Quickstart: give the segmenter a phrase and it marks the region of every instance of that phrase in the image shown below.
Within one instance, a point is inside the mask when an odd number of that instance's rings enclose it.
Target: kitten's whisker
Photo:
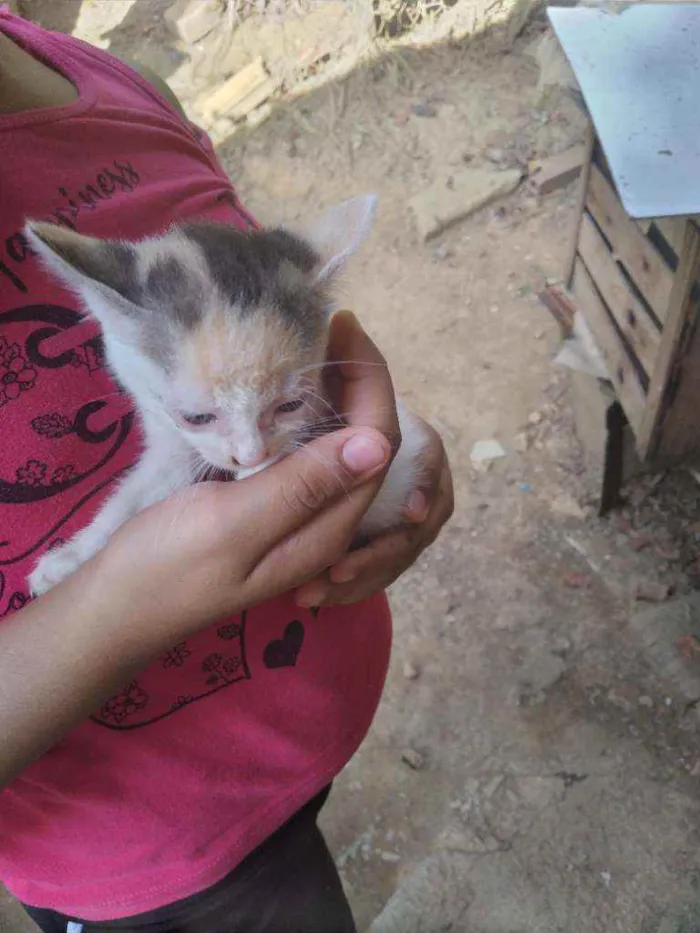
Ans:
[[[307,452],[319,461],[327,466],[336,466],[338,470],[340,484],[346,497],[350,497],[349,496],[354,484],[354,478],[350,471],[335,461],[330,460],[312,447],[306,447]]]
[[[203,463],[198,466],[193,477],[192,486],[200,483],[206,479],[209,472],[209,465]]]
[[[132,401],[131,400],[128,395],[122,392],[116,391],[114,392],[105,394],[105,395],[94,397],[90,399],[91,402],[102,401],[113,398],[117,397],[122,398],[128,401]]]
[[[328,366],[335,366],[349,364],[384,368],[388,367],[386,363],[380,363],[361,360],[338,360],[336,361],[325,361],[321,363],[311,364],[294,371],[293,375],[300,375],[306,372],[322,369]]]
[[[173,495],[181,496],[181,500],[178,504],[179,508],[174,511],[169,521],[161,521],[158,526],[154,535],[153,547],[156,554],[161,550],[161,542],[166,535],[171,536],[180,516],[186,505],[185,499],[191,494],[194,488],[195,478],[198,470],[196,470],[189,485],[178,490],[165,497],[163,501],[167,500]]]
[[[315,400],[310,401],[305,399],[304,403],[309,412],[316,418],[324,414],[323,412],[318,410],[318,406],[315,404]]]
[[[351,481],[353,480],[352,474],[339,463],[331,460],[317,450],[309,447],[307,442],[301,439],[293,438],[290,443],[290,449],[285,445],[283,449],[289,453],[305,450],[320,462],[327,466],[335,467]],[[349,489],[342,483],[345,494],[349,494]]]
[[[195,450],[195,459],[193,465],[192,477],[189,485],[179,492],[181,496],[180,507],[173,515],[171,520],[167,527],[163,527],[162,532],[171,535],[181,515],[187,508],[191,499],[197,494],[197,485],[212,478],[216,472],[224,472],[215,467],[206,460]],[[159,547],[159,543],[160,537],[156,539],[156,547]]]
[[[331,417],[319,419],[311,423],[310,426],[317,425],[331,424],[336,423],[345,424],[345,419],[353,413],[349,411],[348,412],[340,413]],[[385,406],[376,409],[377,414],[385,414],[394,411],[390,408]]]
[[[343,467],[335,461],[333,461],[313,448],[303,444],[297,449],[307,453],[311,458],[316,460],[327,467],[336,468],[339,474],[343,474],[348,480],[352,480],[352,475]],[[346,484],[339,475],[340,484],[346,497],[350,495],[351,486]]]
[[[333,411],[333,407],[327,399],[322,396],[311,387],[306,386],[301,389],[302,395],[306,395],[317,401],[321,402],[325,407],[332,411]],[[310,407],[311,407],[308,402],[305,403]]]
[[[339,417],[338,414],[332,404],[326,399],[318,394],[318,393],[311,389],[305,389],[306,393],[318,401],[325,405],[327,409],[331,412],[334,417]]]

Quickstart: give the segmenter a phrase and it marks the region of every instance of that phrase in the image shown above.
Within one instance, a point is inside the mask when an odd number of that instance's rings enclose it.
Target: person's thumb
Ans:
[[[318,562],[323,551],[329,552],[346,544],[379,489],[382,472],[391,459],[391,443],[380,432],[369,428],[347,428],[318,439],[284,460],[243,481],[240,489],[246,488],[245,511],[257,517],[248,544],[255,565],[281,542],[302,544],[302,538],[294,534],[303,530],[303,547],[308,551],[302,562],[312,565]],[[295,553],[295,563],[303,556]],[[232,514],[232,522],[237,523],[237,516]],[[376,482],[367,482],[376,476]]]

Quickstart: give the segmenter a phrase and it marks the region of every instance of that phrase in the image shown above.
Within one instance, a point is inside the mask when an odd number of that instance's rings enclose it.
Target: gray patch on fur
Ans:
[[[177,345],[184,331],[192,331],[201,323],[207,304],[207,293],[212,291],[211,282],[197,270],[197,263],[188,265],[187,258],[179,244],[172,245],[172,251],[168,255],[166,239],[161,254],[143,269],[142,312],[142,327],[140,343],[143,351],[167,370],[171,368],[176,356]]]
[[[90,253],[102,261],[87,263],[87,257],[80,256],[81,263],[69,260],[91,277],[111,287],[139,307],[127,309],[131,315],[138,311],[142,326],[140,343],[143,351],[168,371],[176,357],[177,344],[185,332],[197,329],[207,312],[223,300],[232,315],[248,316],[260,311],[276,313],[295,328],[303,345],[313,346],[327,325],[329,298],[327,286],[313,284],[312,275],[320,260],[308,243],[283,229],[244,232],[229,226],[205,222],[182,225],[179,232],[185,236],[168,242],[168,234],[162,239],[155,258],[138,275],[138,243],[133,248],[117,243],[106,243]],[[188,264],[187,243],[198,261]]]
[[[281,230],[244,232],[232,227],[210,223],[198,223],[184,226],[182,232],[202,249],[214,281],[222,294],[232,302],[246,309],[259,304],[279,270],[283,262],[290,262],[303,272],[311,272],[317,260],[316,254],[310,246],[291,234]]]
[[[310,276],[319,261],[317,254],[307,242],[287,231],[280,229],[244,232],[232,227],[210,223],[186,224],[182,229],[184,234],[201,248],[216,287],[226,300],[244,316],[255,313],[257,309],[276,310],[286,322],[297,326],[304,343],[313,344],[327,320],[328,293],[324,287],[304,282],[302,277]],[[290,265],[300,271],[299,281],[295,284],[285,272]]]
[[[175,256],[167,256],[158,259],[149,267],[146,276],[144,302],[149,308],[154,307],[173,316],[177,324],[187,329],[193,329],[201,322],[205,290],[204,285],[195,274],[185,268]]]
[[[104,249],[99,250],[95,270],[91,273],[95,279],[112,288],[129,301],[135,304],[140,300],[141,290],[135,276],[136,264],[136,256],[133,247],[118,243]]]
[[[186,273],[181,264],[174,256],[170,256],[158,259],[148,268],[145,285],[147,293],[157,300],[170,301],[177,298],[178,294],[186,284]]]

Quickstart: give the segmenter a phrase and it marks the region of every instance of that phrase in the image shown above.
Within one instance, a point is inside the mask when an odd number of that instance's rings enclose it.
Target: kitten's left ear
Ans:
[[[124,243],[102,240],[82,235],[64,227],[44,222],[28,221],[25,227],[25,236],[46,266],[71,289],[88,297],[96,292],[111,299],[112,303],[132,306],[136,281],[136,253],[132,247]]]
[[[377,200],[376,195],[364,195],[343,202],[332,208],[319,218],[306,233],[306,237],[320,257],[320,263],[314,277],[318,283],[329,279],[342,268],[348,259],[359,247],[370,231],[374,217]]]

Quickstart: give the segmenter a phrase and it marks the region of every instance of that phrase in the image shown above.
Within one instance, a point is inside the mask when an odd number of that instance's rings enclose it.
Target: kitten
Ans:
[[[45,265],[81,298],[86,310],[101,325],[107,361],[116,379],[132,397],[141,418],[145,440],[144,453],[89,525],[63,545],[48,552],[38,562],[28,581],[35,596],[46,592],[98,552],[125,520],[217,469],[242,480],[291,452],[312,436],[339,424],[324,394],[323,374],[333,302],[333,281],[369,230],[374,210],[373,196],[349,200],[331,210],[303,237],[282,229],[242,232],[230,226],[190,222],[137,243],[98,240],[49,223],[28,222],[25,234]],[[418,422],[400,406],[401,447],[374,502],[361,523],[358,534],[365,540],[401,523],[402,510],[420,472],[425,435]]]

